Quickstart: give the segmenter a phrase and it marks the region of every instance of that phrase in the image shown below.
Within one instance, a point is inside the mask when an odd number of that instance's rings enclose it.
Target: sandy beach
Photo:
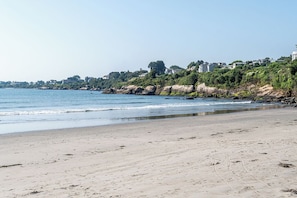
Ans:
[[[108,197],[138,197],[250,197],[297,197],[297,110],[292,108],[276,109],[191,117],[165,119],[125,124],[105,126],[10,134],[0,135],[0,197]]]

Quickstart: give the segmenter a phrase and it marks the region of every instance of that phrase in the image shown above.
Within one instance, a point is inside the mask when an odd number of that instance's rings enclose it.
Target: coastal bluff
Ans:
[[[110,88],[103,90],[103,94],[124,94],[147,95],[153,95],[176,96],[199,97],[212,97],[221,98],[244,99],[249,99],[260,102],[279,102],[293,106],[297,108],[297,101],[293,94],[284,92],[285,91],[276,90],[270,85],[261,86],[251,85],[244,87],[233,89],[225,89],[214,87],[207,86],[203,83],[196,86],[192,85],[176,85],[168,86],[152,85],[144,87],[140,86],[133,85],[123,86],[120,88]]]
[[[147,86],[145,87],[133,85],[130,85],[126,86],[122,86],[122,87],[118,89],[114,88],[111,88],[103,90],[103,93],[106,94],[127,94],[146,95],[186,95],[195,92],[195,89],[193,85],[183,85],[163,86],[165,87],[157,86]]]

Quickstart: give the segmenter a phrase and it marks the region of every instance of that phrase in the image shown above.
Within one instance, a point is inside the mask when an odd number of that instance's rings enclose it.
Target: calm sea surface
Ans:
[[[20,132],[49,129],[67,128],[102,125],[136,121],[137,120],[190,115],[202,115],[206,113],[211,112],[230,110],[244,110],[264,107],[268,105],[263,104],[251,103],[251,101],[237,101],[217,99],[201,99],[187,100],[183,97],[153,96],[121,95],[106,95],[96,91],[54,90],[20,89],[0,89],[0,134],[16,132]]]

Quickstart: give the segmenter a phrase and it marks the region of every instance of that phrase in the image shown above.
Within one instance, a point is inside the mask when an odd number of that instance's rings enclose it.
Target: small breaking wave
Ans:
[[[28,110],[4,111],[0,112],[0,116],[16,116],[37,115],[47,115],[62,114],[83,113],[98,112],[103,111],[130,110],[160,109],[164,109],[189,107],[210,106],[224,105],[247,104],[251,103],[251,101],[231,101],[225,102],[219,101],[221,102],[215,101],[209,101],[207,102],[202,102],[196,103],[198,102],[188,103],[173,103],[159,104],[153,105],[155,104],[140,106],[130,106],[128,105],[124,106],[124,105],[112,107],[92,108],[88,108],[66,109],[57,109],[35,110]]]

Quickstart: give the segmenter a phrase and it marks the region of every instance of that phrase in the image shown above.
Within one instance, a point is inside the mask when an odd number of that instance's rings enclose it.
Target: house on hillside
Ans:
[[[201,64],[200,63],[198,70],[199,73],[208,72],[212,72],[215,68],[220,66],[221,67],[227,65],[224,63],[211,63],[205,62]]]
[[[208,67],[209,63],[207,62],[203,62],[205,63],[200,64],[198,70],[199,73],[208,72]]]
[[[243,66],[245,64],[242,62],[234,62],[231,66],[230,68],[233,69],[239,66]]]
[[[221,63],[211,63],[205,62],[201,64],[200,63],[198,70],[199,73],[208,72],[212,72],[216,67],[220,66]]]
[[[171,69],[166,68],[165,73],[166,74],[173,74],[175,72]]]
[[[209,71],[207,72],[212,72],[217,66],[218,68],[218,64],[216,63],[212,63],[208,64],[207,70]]]
[[[292,54],[292,61],[296,60],[297,58],[297,51],[293,51]]]

